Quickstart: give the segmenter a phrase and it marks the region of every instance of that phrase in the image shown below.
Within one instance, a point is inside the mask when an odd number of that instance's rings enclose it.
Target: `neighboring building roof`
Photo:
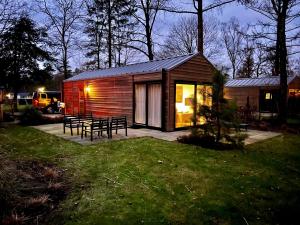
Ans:
[[[140,63],[128,65],[120,67],[111,68],[107,69],[91,71],[83,72],[64,81],[75,81],[80,80],[100,78],[107,77],[111,77],[125,75],[129,75],[149,73],[153,73],[162,71],[162,69],[170,70],[178,66],[192,58],[197,55],[199,54],[197,52],[196,54],[192,54],[180,56],[169,58]]]
[[[273,77],[255,78],[248,78],[232,79],[226,82],[225,87],[255,87],[280,86],[280,78],[279,76]],[[288,77],[287,82],[287,84],[289,84],[298,76],[294,76],[292,77]]]

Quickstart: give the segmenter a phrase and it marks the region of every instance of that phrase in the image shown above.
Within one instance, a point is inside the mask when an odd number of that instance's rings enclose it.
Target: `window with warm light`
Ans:
[[[207,106],[211,107],[212,105],[212,87],[208,85],[197,85],[197,109],[198,111],[200,107],[204,105]],[[202,125],[203,124],[206,122],[205,118],[203,116],[199,116],[197,119],[197,123]]]
[[[192,126],[192,121],[194,114],[194,101],[195,85],[191,84],[176,84],[176,128]]]
[[[211,107],[212,105],[212,87],[209,85],[182,84],[181,84],[176,84],[176,108],[175,127],[178,128],[193,126],[195,114],[195,109],[198,110],[201,105],[205,105]],[[203,124],[206,122],[204,116],[198,116],[197,119],[197,124]],[[196,92],[196,97],[195,95]]]
[[[300,96],[300,89],[289,89],[289,95],[292,96],[298,96],[296,97]]]
[[[266,93],[265,96],[266,101],[267,100],[271,100],[272,98],[272,94],[270,93]]]

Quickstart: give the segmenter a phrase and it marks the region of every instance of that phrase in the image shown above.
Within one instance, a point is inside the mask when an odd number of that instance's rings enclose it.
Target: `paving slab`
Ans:
[[[34,126],[33,127],[46,133],[57,136],[61,138],[81,144],[85,145],[92,144],[109,141],[119,140],[133,138],[146,137],[150,137],[163,140],[173,142],[171,141],[176,141],[179,136],[187,135],[191,132],[187,130],[168,132],[164,132],[157,130],[150,129],[144,128],[135,129],[131,128],[128,128],[128,136],[125,136],[125,130],[119,130],[117,135],[114,131],[113,134],[113,138],[109,140],[105,134],[101,137],[96,136],[95,134],[93,142],[91,142],[89,136],[81,139],[81,135],[77,135],[77,130],[73,128],[73,136],[71,136],[70,129],[66,127],[66,134],[63,133],[63,123],[57,124],[48,124],[44,125]],[[253,130],[249,130],[244,133],[248,133],[248,137],[245,141],[245,145],[250,144],[267,139],[281,135],[280,133],[264,131]]]
[[[245,141],[245,145],[251,144],[268,139],[281,135],[281,133],[268,131],[250,130],[248,130],[248,131],[244,133],[248,134],[248,138]]]

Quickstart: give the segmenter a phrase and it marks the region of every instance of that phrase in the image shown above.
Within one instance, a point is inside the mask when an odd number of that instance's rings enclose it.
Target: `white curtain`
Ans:
[[[152,84],[148,86],[148,125],[154,127],[161,128],[161,113],[162,107],[161,109],[162,104],[161,93],[161,84]]]
[[[146,123],[146,85],[144,84],[136,84],[135,87],[135,123],[144,124]]]

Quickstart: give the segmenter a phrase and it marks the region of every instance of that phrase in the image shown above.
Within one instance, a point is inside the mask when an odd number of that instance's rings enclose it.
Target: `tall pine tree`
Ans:
[[[133,33],[133,24],[131,17],[135,11],[134,0],[93,0],[87,5],[88,11],[88,19],[86,20],[87,24],[85,32],[88,34],[89,40],[86,46],[88,50],[87,57],[92,58],[92,63],[94,63],[96,68],[100,68],[101,64],[101,56],[102,52],[107,53],[108,57],[107,64],[108,62],[108,67],[112,67],[114,58],[117,65],[120,65],[121,49],[129,42],[130,38]]]
[[[45,81],[50,78],[51,67],[49,63],[52,59],[49,53],[41,47],[45,45],[44,38],[48,35],[45,31],[36,27],[33,21],[27,16],[22,16],[18,19],[16,19],[12,22],[12,26],[5,32],[1,35],[0,54],[1,71],[0,72],[5,79],[5,87],[14,93],[14,107],[17,112],[17,93],[26,85]],[[43,63],[43,69],[39,68]]]

